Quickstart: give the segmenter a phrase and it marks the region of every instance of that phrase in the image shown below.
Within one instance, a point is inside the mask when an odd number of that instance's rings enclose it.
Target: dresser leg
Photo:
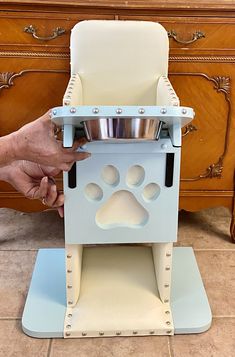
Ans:
[[[235,214],[233,211],[232,219],[230,227],[230,231],[232,242],[235,243]]]
[[[232,242],[235,243],[235,196],[234,198],[232,212],[232,218],[230,227],[230,231]]]

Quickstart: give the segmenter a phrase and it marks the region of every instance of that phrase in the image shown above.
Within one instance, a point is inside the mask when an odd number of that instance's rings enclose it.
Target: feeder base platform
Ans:
[[[73,309],[70,337],[85,337],[122,335],[122,336],[154,334],[155,335],[200,333],[206,331],[211,326],[211,311],[192,248],[178,247],[173,249],[172,279],[170,308],[172,316],[173,324],[162,326],[169,320],[165,314],[166,306],[159,298],[152,258],[151,248],[144,246],[130,246],[101,246],[84,248],[80,297],[77,304]],[[30,336],[40,338],[61,338],[65,337],[66,291],[65,268],[65,249],[40,249],[38,254],[26,302],[22,320],[23,331]]]

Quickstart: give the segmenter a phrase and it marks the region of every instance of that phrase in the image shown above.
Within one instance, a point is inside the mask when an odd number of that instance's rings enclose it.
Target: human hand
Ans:
[[[30,199],[39,199],[43,201],[43,203],[49,207],[57,208],[58,211],[61,217],[63,217],[63,213],[64,195],[62,192],[58,191],[53,177],[59,174],[60,170],[53,167],[45,166],[34,163],[27,161],[23,160],[21,161],[15,161],[10,165],[4,168],[7,172],[7,180],[17,191],[21,192],[25,196]]]
[[[41,117],[25,125],[13,134],[12,144],[14,149],[15,160],[25,160],[35,162],[42,165],[51,166],[61,170],[68,171],[73,163],[73,162],[83,160],[89,157],[91,155],[86,152],[76,152],[76,149],[86,143],[86,139],[83,138],[76,140],[72,148],[63,148],[62,141],[57,139],[55,136],[56,125],[52,122],[48,111]]]

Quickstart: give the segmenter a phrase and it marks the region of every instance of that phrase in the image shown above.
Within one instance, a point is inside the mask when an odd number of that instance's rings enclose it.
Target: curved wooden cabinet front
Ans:
[[[0,94],[1,116],[0,135],[3,136],[19,128],[23,125],[35,119],[54,106],[62,104],[62,99],[69,77],[69,60],[57,60],[51,59],[47,60],[47,70],[45,67],[45,60],[36,58],[24,59],[15,61],[13,58],[9,59],[0,59],[0,68],[5,70],[0,75]],[[23,198],[21,194],[17,193],[10,185],[0,181],[0,206],[12,208],[24,211],[32,211],[46,209],[38,200],[30,200]]]
[[[231,126],[232,126],[231,117],[230,76],[214,76],[208,75],[208,66],[203,64],[200,65],[201,72],[187,72],[187,65],[184,64],[184,72],[171,73],[171,80],[176,91],[181,99],[181,104],[193,107],[196,114],[195,118],[191,125],[192,130],[184,128],[183,133],[187,133],[187,135],[183,134],[182,158],[181,175],[181,189],[189,189],[193,190],[197,189],[212,190],[220,189],[222,186],[224,190],[233,190],[233,178],[231,174],[231,170],[235,164],[235,157],[229,154]],[[231,73],[228,67],[228,73]],[[232,65],[227,66],[232,68]]]

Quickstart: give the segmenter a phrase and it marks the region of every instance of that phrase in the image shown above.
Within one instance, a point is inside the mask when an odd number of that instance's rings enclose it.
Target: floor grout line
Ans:
[[[235,315],[212,315],[213,319],[216,318],[220,318],[218,319],[223,318],[235,318]]]
[[[234,248],[195,248],[191,246],[176,246],[176,248],[191,248],[195,251],[231,251],[235,251],[235,245]],[[23,251],[21,252],[27,251],[31,251],[36,252],[40,249],[57,249],[64,248],[64,246],[56,247],[58,246],[52,246],[48,247],[40,247],[32,249],[0,249],[0,252]]]
[[[169,357],[173,357],[171,353],[170,347],[170,343],[169,336],[167,336],[167,344]]]
[[[192,247],[194,251],[226,251],[224,252],[229,251],[235,251],[235,247],[233,248],[194,248]]]
[[[168,344],[167,342],[169,355],[171,357],[174,357],[174,354],[172,346],[171,340],[173,336],[168,336]]]
[[[47,357],[50,357],[52,348],[53,339],[51,338],[49,342],[48,350],[47,353]]]
[[[0,249],[0,252],[17,252],[15,251],[23,252],[28,251],[32,252],[36,252],[41,248],[36,248],[38,249]],[[50,249],[48,248],[42,248],[45,249]]]
[[[20,320],[23,318],[21,317],[0,317],[0,320],[4,320],[2,321],[7,320],[5,321],[10,320]]]

